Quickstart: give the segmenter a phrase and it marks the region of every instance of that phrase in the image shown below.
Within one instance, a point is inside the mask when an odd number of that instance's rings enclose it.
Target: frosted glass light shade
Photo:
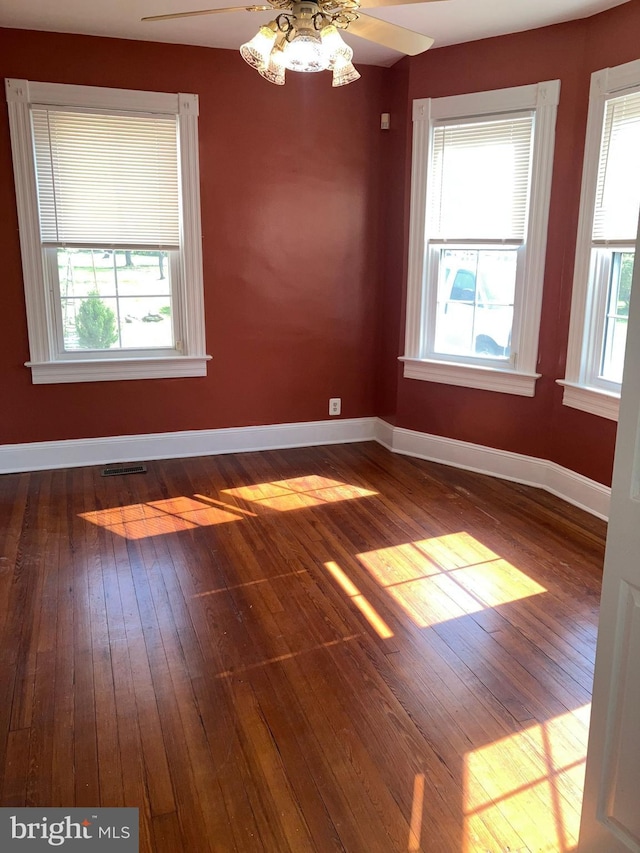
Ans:
[[[321,32],[321,37],[323,49],[329,60],[329,68],[332,68],[336,62],[351,62],[353,54],[353,50],[344,42],[337,28],[332,24],[323,28]]]
[[[325,53],[319,33],[310,29],[299,30],[292,41],[286,45],[284,52],[284,59],[285,67],[293,71],[304,72],[317,72],[327,69],[329,65],[329,59]]]
[[[264,69],[268,66],[270,54],[276,39],[277,32],[269,26],[261,26],[255,37],[240,47],[240,53],[243,59],[251,66],[259,70]]]
[[[332,86],[335,87],[346,85],[359,79],[361,76],[350,61],[341,61],[337,60],[333,67],[333,75]]]
[[[258,69],[259,73],[270,82],[276,85],[285,85],[285,67],[283,50],[278,47],[274,47],[269,57],[267,67]]]

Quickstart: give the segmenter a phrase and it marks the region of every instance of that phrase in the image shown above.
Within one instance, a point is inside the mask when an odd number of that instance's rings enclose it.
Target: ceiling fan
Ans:
[[[360,8],[373,8],[419,2],[434,2],[434,0],[270,0],[264,5],[239,6],[147,16],[141,19],[146,22],[192,17],[231,12],[257,12],[276,11],[275,19],[261,26],[255,37],[240,47],[241,56],[266,79],[277,85],[285,85],[285,70],[304,72],[332,71],[334,87],[349,84],[361,77],[352,64],[353,51],[340,36],[340,29],[408,55],[415,55],[425,51],[433,44],[433,38],[361,13]]]

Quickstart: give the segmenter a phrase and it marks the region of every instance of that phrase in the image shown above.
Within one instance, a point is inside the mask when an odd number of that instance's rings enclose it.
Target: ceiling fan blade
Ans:
[[[440,2],[442,0],[361,0],[360,5],[361,8],[374,8],[398,5],[407,5],[415,3]]]
[[[252,5],[250,6],[238,6],[212,9],[195,11],[175,13],[143,17],[141,20],[146,22],[153,21],[193,17],[220,13],[246,11],[251,12],[271,11],[274,7],[267,5]]]
[[[407,55],[415,55],[423,52],[430,48],[434,42],[433,38],[382,20],[365,15],[361,13],[357,20],[350,22],[347,28],[347,32],[398,51]]]

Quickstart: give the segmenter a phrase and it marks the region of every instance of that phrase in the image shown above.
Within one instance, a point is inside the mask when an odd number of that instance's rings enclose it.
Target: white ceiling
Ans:
[[[0,26],[58,32],[65,32],[235,49],[254,35],[259,25],[273,17],[272,13],[236,13],[158,22],[141,23],[143,16],[243,4],[241,0],[96,0],[0,0]],[[620,5],[628,0],[448,0],[444,2],[417,3],[370,10],[369,14],[435,38],[435,47],[520,31],[584,17]],[[347,34],[347,38],[354,50],[354,62],[390,66],[402,56],[395,51]],[[244,0],[249,5],[263,0]]]

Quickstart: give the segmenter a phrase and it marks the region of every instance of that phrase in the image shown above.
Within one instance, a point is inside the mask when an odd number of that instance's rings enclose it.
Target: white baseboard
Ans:
[[[469,470],[541,488],[605,520],[608,516],[611,489],[597,482],[550,461],[470,443],[391,426],[385,422],[378,419],[375,430],[376,440],[394,452]]]
[[[608,517],[610,488],[550,461],[396,427],[380,419],[372,417],[219,429],[17,444],[0,446],[0,474],[127,462],[346,443],[374,440],[393,452],[453,466],[541,488],[603,519]]]
[[[173,458],[356,442],[374,440],[375,418],[360,418],[218,429],[42,442],[0,446],[0,473],[8,473]]]
[[[397,428],[385,421],[379,418],[375,418],[374,436],[376,441],[389,450],[394,451],[394,433]]]

